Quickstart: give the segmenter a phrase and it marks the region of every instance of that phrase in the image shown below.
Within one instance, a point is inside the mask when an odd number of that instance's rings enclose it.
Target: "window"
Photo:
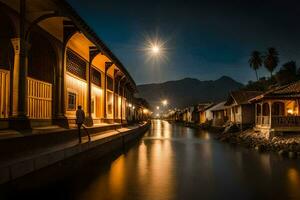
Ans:
[[[274,102],[272,105],[272,115],[279,116],[285,115],[284,114],[284,112],[285,106],[283,102]]]
[[[76,93],[70,92],[68,92],[68,102],[67,109],[70,110],[76,110]]]
[[[91,82],[100,87],[101,87],[101,73],[97,70],[93,68],[91,69],[92,71],[91,75],[92,73]]]
[[[86,70],[87,64],[85,60],[78,56],[72,51],[68,49],[66,54],[67,58],[67,62],[66,67],[67,71],[85,80],[86,80]]]
[[[107,76],[107,89],[111,90],[112,92],[113,90],[113,79],[109,76]]]

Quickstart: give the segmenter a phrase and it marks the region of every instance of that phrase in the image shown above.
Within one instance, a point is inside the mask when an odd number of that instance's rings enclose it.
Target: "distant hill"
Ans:
[[[170,103],[170,107],[175,108],[182,108],[187,106],[205,102],[215,102],[223,100],[227,98],[229,92],[243,87],[243,84],[240,83],[227,76],[223,76],[216,80],[202,81],[192,78],[185,78],[181,80],[164,82],[164,83],[147,84],[139,85],[138,86],[140,97],[145,98],[152,106],[159,105],[162,99],[167,99]]]

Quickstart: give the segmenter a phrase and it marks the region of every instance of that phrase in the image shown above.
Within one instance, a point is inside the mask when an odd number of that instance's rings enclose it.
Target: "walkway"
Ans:
[[[77,129],[73,128],[69,129],[62,129],[62,128],[54,130],[37,132],[36,130],[29,133],[22,133],[14,131],[10,131],[7,135],[8,137],[2,137],[0,140],[0,183],[5,182],[7,178],[11,179],[12,174],[17,173],[15,177],[19,177],[21,172],[17,172],[20,170],[23,171],[30,167],[30,171],[47,166],[50,164],[54,163],[76,154],[104,143],[115,137],[120,137],[124,134],[127,134],[128,131],[136,129],[145,124],[138,124],[121,128],[120,124],[112,124],[114,125],[96,126],[88,129],[91,134],[91,142],[88,142],[87,136],[83,136],[82,144],[79,145]]]

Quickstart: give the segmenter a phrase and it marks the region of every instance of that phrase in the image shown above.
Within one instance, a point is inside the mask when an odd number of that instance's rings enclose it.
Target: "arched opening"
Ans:
[[[54,50],[51,44],[47,38],[41,34],[37,32],[32,32],[31,35],[29,42],[30,44],[30,48],[28,56],[28,76],[35,79],[49,83],[53,84],[54,80],[54,71],[57,64],[57,58]]]
[[[15,34],[15,30],[12,22],[10,18],[2,12],[0,12],[0,18],[1,30],[3,31],[0,31],[0,69],[9,70],[13,68],[14,54],[13,48],[11,43],[11,39],[13,38]]]
[[[257,104],[256,111],[257,116],[261,116],[261,110],[262,108],[260,104]]]
[[[264,103],[262,107],[263,109],[263,116],[269,116],[270,114],[270,108],[268,103]]]
[[[34,29],[30,34],[29,42],[30,46],[28,54],[28,75],[27,79],[28,91],[27,89],[28,95],[27,107],[28,111],[28,117],[32,119],[52,119],[53,97],[53,93],[54,77],[55,71],[57,64],[57,56],[53,47],[51,43],[47,37],[38,29]]]
[[[282,116],[284,115],[284,111],[285,107],[283,102],[274,102],[272,105],[272,115],[277,116]]]
[[[10,96],[10,90],[12,83],[12,72],[14,64],[14,52],[13,47],[11,41],[11,39],[15,37],[15,29],[13,24],[12,21],[9,16],[7,16],[1,9],[0,14],[0,22],[1,26],[0,37],[0,88],[0,102],[2,102],[0,105],[0,118],[8,118],[10,111],[11,109],[12,111],[11,102],[12,100]]]

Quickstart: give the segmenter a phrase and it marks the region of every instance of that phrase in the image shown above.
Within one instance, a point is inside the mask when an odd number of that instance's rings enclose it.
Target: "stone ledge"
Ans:
[[[129,127],[124,130],[121,129],[117,131],[113,130],[100,135],[99,139],[93,141],[89,143],[84,143],[59,150],[38,155],[33,155],[28,158],[24,158],[24,160],[20,160],[11,163],[7,165],[0,166],[0,184],[3,184],[7,182],[11,181],[28,174],[59,162],[67,159],[95,148],[100,147],[105,144],[108,144],[119,140],[117,139],[123,138],[122,140],[126,142],[130,140],[127,136],[132,136],[133,139],[135,135],[138,135],[147,130],[149,123],[146,123],[141,126],[137,126],[129,128]],[[110,152],[113,148],[107,147],[110,149],[103,150],[102,148],[101,152]]]

